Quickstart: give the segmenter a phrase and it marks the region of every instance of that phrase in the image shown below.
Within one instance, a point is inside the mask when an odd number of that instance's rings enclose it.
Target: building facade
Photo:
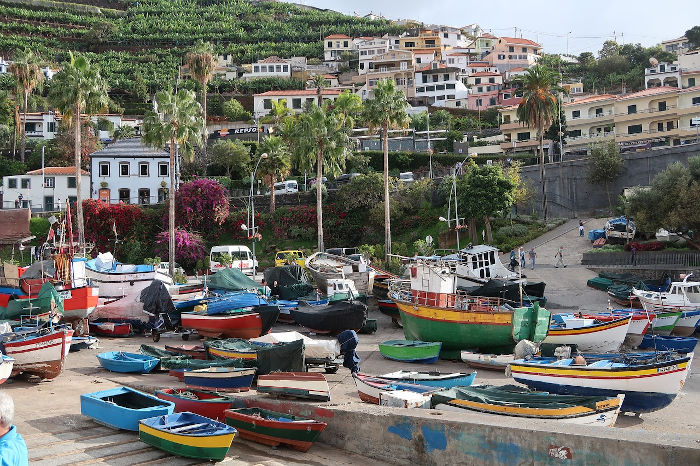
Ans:
[[[422,29],[399,38],[400,45],[400,49],[413,52],[415,48],[423,50],[427,49],[432,50],[435,52],[436,59],[440,60],[442,51],[442,37],[438,31]]]
[[[358,54],[358,71],[360,75],[365,74],[369,69],[369,64],[375,56],[385,53],[389,50],[389,38],[362,37],[355,40],[355,44]]]
[[[463,99],[467,97],[468,89],[461,80],[459,76],[460,70],[456,67],[450,67],[441,63],[433,62],[432,63],[416,70],[415,79],[415,91],[414,102],[418,105],[426,105],[445,106],[447,100]]]
[[[674,39],[661,42],[661,47],[664,51],[678,55],[681,55],[689,50],[689,43],[688,39],[684,36],[676,39]]]
[[[415,62],[412,52],[405,50],[392,50],[384,54],[375,57],[370,64],[370,68],[365,75],[365,83],[360,91],[360,95],[363,100],[371,97],[372,90],[376,87],[378,82],[385,79],[393,79],[397,88],[403,91],[407,98],[412,99],[415,95]]]
[[[265,78],[269,77],[286,78],[291,78],[292,66],[290,60],[284,59],[277,56],[271,56],[249,65],[251,72],[243,74],[243,78],[248,79]]]
[[[74,167],[45,167],[44,169],[34,170],[21,175],[7,176],[3,177],[2,196],[3,202],[2,208],[6,209],[17,208],[28,208],[34,211],[41,211],[48,212],[62,210],[66,208],[66,202],[73,202],[77,201],[76,172]],[[81,186],[82,198],[90,198],[89,172],[81,170],[83,176]]]
[[[304,90],[287,90],[269,91],[254,95],[254,113],[255,117],[259,118],[268,114],[272,108],[272,102],[277,102],[285,99],[287,108],[291,109],[293,112],[298,113],[302,112],[306,103],[313,103],[317,102],[317,93],[316,89],[306,89]],[[324,88],[322,91],[322,101],[335,100],[343,91],[343,89],[335,88]]]
[[[355,46],[351,37],[343,34],[332,34],[324,38],[324,62],[331,62],[342,61],[344,53],[352,52],[355,50]]]
[[[499,72],[504,72],[517,67],[522,67],[527,68],[535,64],[539,58],[542,50],[541,46],[537,43],[528,39],[507,37],[499,37],[493,44],[489,53],[486,57],[490,65],[497,68]]]
[[[167,191],[170,186],[170,178],[169,153],[164,150],[155,149],[142,144],[140,137],[118,141],[109,145],[105,148],[91,154],[90,197],[110,203],[141,204],[153,204],[163,202],[167,196]]]
[[[37,112],[26,114],[26,122],[24,119],[24,114],[20,112],[20,119],[23,123],[28,138],[47,139],[52,139],[56,137],[62,119],[61,115],[54,112]],[[134,128],[137,135],[140,134],[142,120],[137,118],[126,118],[118,114],[102,114],[90,116],[91,121],[96,124],[101,120],[106,120],[111,124],[112,130],[122,126],[130,126]],[[111,130],[106,130],[98,129],[98,138],[103,141],[111,139]]]

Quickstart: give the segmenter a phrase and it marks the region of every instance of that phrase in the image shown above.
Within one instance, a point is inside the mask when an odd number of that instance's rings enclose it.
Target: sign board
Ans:
[[[229,134],[255,134],[259,132],[262,132],[262,128],[255,126],[250,127],[232,128],[219,130],[219,136],[224,137]]]
[[[700,126],[700,118],[691,118],[690,122],[691,126]]]

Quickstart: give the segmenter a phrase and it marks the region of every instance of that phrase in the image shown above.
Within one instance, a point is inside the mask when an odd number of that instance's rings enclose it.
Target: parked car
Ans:
[[[343,184],[348,183],[354,178],[361,175],[359,174],[361,173],[350,173],[348,174],[342,174],[338,176],[335,180],[337,184]]]
[[[296,180],[288,180],[280,182],[274,184],[274,195],[282,194],[293,193],[298,193],[298,184]]]
[[[232,261],[228,268],[238,268],[244,273],[252,273],[254,267],[258,268],[258,262],[247,246],[239,245],[222,245],[212,247],[210,253],[210,269],[213,273],[224,268],[220,262],[222,254],[230,254]]]
[[[161,273],[167,276],[169,276],[169,262],[161,262],[156,266],[156,271],[157,273]],[[186,275],[185,271],[184,270],[179,264],[175,263],[174,272],[175,274],[180,273],[184,275]]]
[[[399,174],[399,181],[410,183],[415,181],[412,172],[404,172]]]
[[[289,258],[293,257],[297,258],[293,261],[301,267],[305,267],[305,263],[306,257],[303,251],[299,250],[285,250],[281,251],[278,251],[275,257],[275,266],[279,267],[287,264]]]

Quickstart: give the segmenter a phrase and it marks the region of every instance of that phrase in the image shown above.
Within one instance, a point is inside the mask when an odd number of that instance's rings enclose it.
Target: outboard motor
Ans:
[[[337,338],[340,344],[340,350],[344,357],[343,366],[349,368],[352,374],[359,372],[360,368],[359,366],[360,358],[355,350],[359,342],[359,338],[354,330],[345,330],[339,334]]]

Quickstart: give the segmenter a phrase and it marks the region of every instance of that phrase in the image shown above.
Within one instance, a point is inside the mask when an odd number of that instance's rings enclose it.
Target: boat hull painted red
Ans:
[[[196,330],[200,335],[210,337],[218,337],[241,338],[246,339],[260,337],[262,330],[262,321],[260,315],[256,312],[248,313],[228,315],[209,315],[191,314],[183,313],[181,317],[182,327]]]
[[[225,421],[225,416],[224,411],[231,408],[233,399],[225,395],[210,391],[187,389],[170,388],[156,391],[156,396],[161,399],[173,402],[175,406],[174,412],[193,412],[214,420]],[[182,395],[183,391],[197,395],[197,399],[188,398]]]

